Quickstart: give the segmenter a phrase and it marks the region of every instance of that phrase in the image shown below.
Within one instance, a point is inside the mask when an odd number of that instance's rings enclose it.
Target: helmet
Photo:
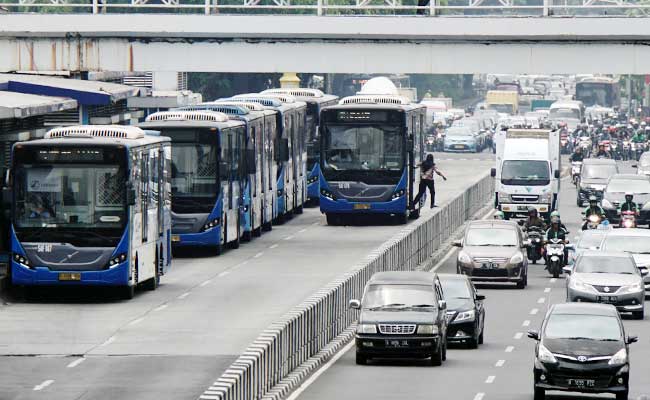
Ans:
[[[537,216],[538,212],[536,208],[534,207],[529,207],[528,212],[529,216]]]
[[[588,200],[590,204],[591,203],[596,203],[598,200],[596,196],[592,195],[591,195]]]
[[[551,218],[555,217],[560,218],[560,215],[558,211],[555,211],[551,212],[550,216]]]
[[[558,224],[560,223],[560,219],[559,216],[551,216],[551,219],[550,217],[551,224]]]
[[[496,211],[494,215],[494,219],[501,220],[505,219],[505,216],[503,212],[501,211]]]
[[[625,196],[626,201],[631,201],[633,198],[633,193],[631,192],[627,192],[626,191]]]
[[[558,125],[561,128],[567,127],[565,126],[567,125],[566,122],[562,121],[563,122],[559,122]]]
[[[616,127],[612,126],[610,126],[609,129],[609,131],[613,133],[614,132],[616,131]]]
[[[640,124],[641,127],[645,127],[647,125],[646,121],[642,121]]]

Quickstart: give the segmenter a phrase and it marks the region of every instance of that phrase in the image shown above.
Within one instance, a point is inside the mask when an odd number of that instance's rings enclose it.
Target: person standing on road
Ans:
[[[411,205],[411,209],[415,210],[415,206],[426,192],[427,187],[429,189],[431,196],[431,208],[435,208],[435,191],[433,175],[435,173],[440,176],[446,181],[447,179],[445,175],[436,168],[432,154],[428,154],[426,158],[419,166],[421,169],[421,177],[418,192]]]

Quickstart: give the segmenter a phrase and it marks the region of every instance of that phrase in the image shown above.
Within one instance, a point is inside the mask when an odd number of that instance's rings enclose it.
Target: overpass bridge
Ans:
[[[322,73],[595,73],[646,74],[650,63],[650,24],[646,17],[616,16],[585,17],[577,11],[606,10],[645,12],[646,6],[576,6],[573,17],[461,15],[424,16],[388,15],[289,15],[221,14],[217,15],[140,13],[68,14],[13,13],[0,15],[0,71],[152,71],[277,72],[292,71]],[[539,10],[532,6],[501,6],[501,12],[533,9],[549,15],[568,10],[551,5],[546,0]],[[466,13],[480,8],[461,7]],[[377,5],[377,12],[391,8]]]

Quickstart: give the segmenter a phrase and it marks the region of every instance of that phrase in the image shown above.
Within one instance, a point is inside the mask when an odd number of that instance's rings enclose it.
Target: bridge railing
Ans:
[[[598,16],[625,17],[650,17],[650,0],[470,0],[422,0],[419,6],[417,0],[84,0],[0,0],[0,13],[66,13],[119,14],[142,13],[227,15],[303,15],[336,16],[360,15],[367,16],[420,15],[443,17],[493,17],[497,16],[508,17],[526,16],[531,17],[571,16],[582,17]]]

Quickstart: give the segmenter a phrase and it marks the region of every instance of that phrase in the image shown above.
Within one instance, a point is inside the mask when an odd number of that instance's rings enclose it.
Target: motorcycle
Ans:
[[[561,135],[560,142],[560,150],[561,154],[570,154],[570,147],[568,135],[566,133],[562,133]]]
[[[548,262],[547,268],[554,278],[558,278],[562,271],[564,264],[564,252],[565,244],[564,240],[555,238],[557,239],[549,239],[547,243],[545,248],[546,256],[547,264]]]
[[[612,157],[615,160],[620,160],[620,149],[619,144],[617,140],[612,140],[610,145]]]
[[[645,150],[645,144],[643,143],[632,143],[636,145],[633,153],[636,161],[638,161]]]
[[[577,186],[579,182],[580,179],[581,169],[583,163],[580,161],[576,161],[572,162],[572,178],[573,184]]]
[[[425,143],[427,153],[428,152],[432,152],[436,150],[436,137],[432,135],[428,135],[426,138]]]
[[[580,137],[579,142],[579,146],[583,149],[583,153],[585,157],[589,157],[590,153],[591,153],[592,143],[591,139],[588,137]]]
[[[536,226],[532,226],[527,229],[528,237],[530,241],[531,245],[527,248],[527,256],[530,261],[534,264],[543,257],[542,251],[543,241],[543,233],[542,228]]]
[[[624,140],[622,146],[622,160],[625,161],[629,160],[631,158],[630,153],[631,155],[630,146],[630,141],[628,140]]]
[[[598,227],[601,223],[602,222],[602,218],[597,215],[593,214],[584,220],[587,222],[586,227],[587,230],[591,230],[598,229]]]
[[[622,211],[621,214],[621,218],[619,226],[621,228],[636,228],[636,213],[633,211]]]

